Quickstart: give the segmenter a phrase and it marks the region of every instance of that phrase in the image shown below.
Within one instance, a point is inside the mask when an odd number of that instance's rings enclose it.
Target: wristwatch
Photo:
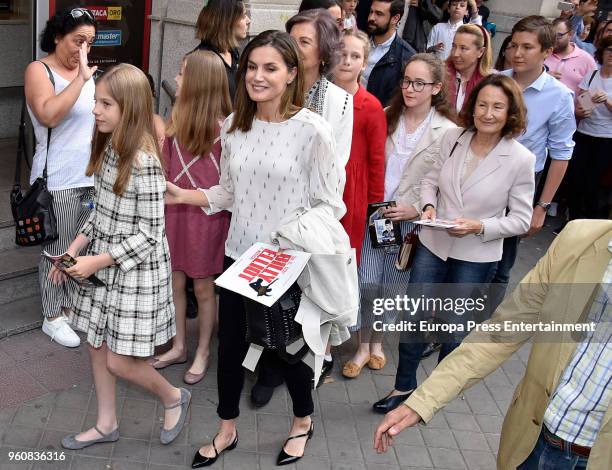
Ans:
[[[538,206],[542,208],[547,212],[551,205],[551,202],[547,202],[539,201],[536,204],[536,206]]]

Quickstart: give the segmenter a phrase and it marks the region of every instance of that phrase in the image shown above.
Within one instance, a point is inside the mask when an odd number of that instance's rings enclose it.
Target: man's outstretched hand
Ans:
[[[374,438],[374,447],[377,453],[383,453],[387,451],[389,447],[393,442],[393,438],[406,428],[414,426],[422,419],[414,410],[403,404],[394,410],[386,414],[383,420],[376,430]]]

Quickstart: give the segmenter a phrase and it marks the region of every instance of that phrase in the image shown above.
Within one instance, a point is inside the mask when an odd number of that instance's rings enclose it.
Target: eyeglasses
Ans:
[[[92,23],[96,21],[93,15],[88,9],[80,8],[75,8],[70,11],[70,15],[74,20],[81,18],[82,16],[86,16]]]
[[[422,92],[425,87],[425,85],[434,85],[437,83],[433,82],[424,82],[419,80],[413,81],[415,80],[402,79],[399,81],[399,85],[401,89],[407,89],[412,85],[413,90],[416,92]]]
[[[559,39],[560,39],[564,36],[568,34],[571,31],[567,31],[563,33],[556,33],[556,37]]]

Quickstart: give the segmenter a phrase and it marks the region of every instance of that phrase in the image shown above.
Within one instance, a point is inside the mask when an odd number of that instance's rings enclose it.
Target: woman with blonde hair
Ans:
[[[186,311],[187,307],[186,286],[187,277],[192,278],[198,307],[199,341],[192,365],[185,373],[183,379],[187,384],[195,384],[204,378],[208,364],[210,342],[216,319],[216,301],[214,289],[214,275],[221,273],[223,269],[223,248],[229,226],[229,213],[224,211],[208,216],[199,208],[187,205],[171,205],[166,208],[166,229],[170,250],[172,269],[172,283],[176,316],[177,332],[170,350],[155,358],[154,367],[161,368],[172,363],[184,363],[187,359],[186,336]],[[177,84],[176,95],[177,99],[163,148],[168,180],[183,188],[190,189],[213,186],[219,183],[221,146],[219,133],[222,122],[232,111],[223,61],[214,52],[197,50],[185,56],[179,73],[175,79]]]
[[[485,77],[492,73],[493,60],[490,36],[486,29],[479,25],[467,24],[459,27],[453,40],[451,52],[446,62],[447,66],[447,84],[449,92],[449,100],[456,110],[460,113],[466,99],[477,84]]]
[[[121,378],[144,388],[161,399],[165,412],[160,437],[161,444],[168,444],[178,436],[185,422],[191,396],[189,390],[176,388],[143,359],[153,354],[155,347],[167,343],[175,334],[175,316],[170,279],[169,251],[164,228],[164,202],[165,180],[154,128],[150,86],[143,72],[130,64],[119,64],[105,73],[96,84],[96,103],[93,111],[96,123],[90,160],[86,170],[88,176],[95,175],[95,203],[91,215],[67,250],[77,263],[66,271],[76,280],[83,281],[95,274],[105,285],[99,286],[80,284],[77,290],[70,320],[74,328],[86,333],[96,392],[97,419],[93,427],[80,433],[67,436],[62,440],[62,447],[69,449],[80,449],[97,443],[118,441],[119,431],[116,410],[116,377]],[[67,276],[53,267],[50,274],[52,282],[64,283]],[[86,248],[86,256],[78,255]]]
[[[358,263],[366,230],[367,207],[369,203],[382,202],[384,195],[385,143],[387,130],[385,114],[379,100],[367,91],[360,82],[361,76],[367,64],[370,42],[366,34],[357,30],[345,30],[343,37],[342,57],[334,72],[334,83],[353,96],[353,132],[350,156],[346,168],[346,182],[343,199],[347,207],[347,214],[340,220],[350,238],[351,246],[356,249]],[[361,347],[366,350],[366,363],[372,369],[379,369],[384,365],[380,360],[381,355],[376,343],[370,351],[370,336],[366,331],[360,332],[357,326]],[[351,360],[344,365],[342,373],[347,379],[358,376],[364,364]]]

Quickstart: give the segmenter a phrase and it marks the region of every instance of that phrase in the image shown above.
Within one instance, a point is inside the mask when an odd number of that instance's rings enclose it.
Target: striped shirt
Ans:
[[[592,447],[597,437],[604,416],[612,398],[612,274],[612,260],[610,260],[590,311],[588,320],[598,324],[594,332],[590,332],[578,346],[570,362],[565,370],[546,410],[544,417],[544,423],[551,432],[566,441],[586,447]],[[607,247],[612,253],[612,239]]]

